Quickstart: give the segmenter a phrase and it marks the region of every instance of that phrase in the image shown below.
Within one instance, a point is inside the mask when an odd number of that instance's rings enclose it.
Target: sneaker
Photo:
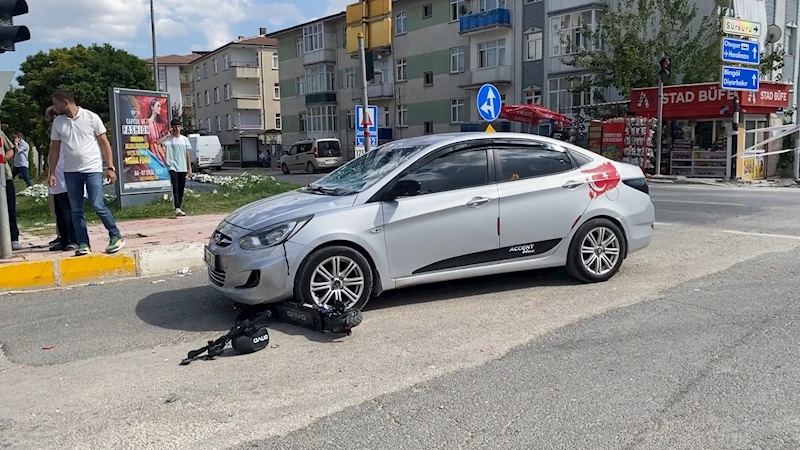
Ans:
[[[82,256],[87,255],[91,253],[91,250],[88,244],[84,243],[81,243],[78,247],[75,252],[75,256]]]
[[[180,208],[176,208],[175,212],[176,216],[181,217],[186,216],[185,212],[183,212]]]
[[[70,244],[65,247],[65,251],[73,251],[78,249],[80,247],[76,244]]]
[[[50,245],[49,251],[57,252],[58,251],[64,251],[68,248],[59,242],[57,242],[57,243],[51,246]]]
[[[23,249],[23,247],[20,243],[19,241],[12,241],[11,246],[13,251],[18,251]]]
[[[57,244],[61,242],[61,238],[57,236],[54,240],[50,241],[48,244],[52,246]]]
[[[117,252],[125,245],[125,240],[121,237],[112,237],[109,242],[108,246],[106,247],[105,252],[109,254]]]

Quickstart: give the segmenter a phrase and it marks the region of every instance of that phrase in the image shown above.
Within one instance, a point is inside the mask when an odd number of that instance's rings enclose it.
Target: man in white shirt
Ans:
[[[64,178],[70,203],[72,219],[78,242],[77,256],[90,254],[91,250],[84,212],[84,187],[88,194],[88,200],[108,231],[110,240],[105,253],[114,253],[120,250],[125,243],[111,213],[105,203],[103,189],[103,158],[107,165],[106,175],[112,183],[116,182],[116,170],[113,164],[111,149],[106,133],[106,128],[98,115],[76,105],[73,93],[68,90],[58,90],[50,96],[55,112],[60,115],[53,120],[51,132],[51,142],[49,158],[50,175],[49,182],[50,187],[57,187],[56,169],[63,153],[63,166]]]
[[[166,147],[167,163],[171,179],[173,195],[173,200],[176,216],[186,216],[181,208],[187,174],[190,178],[192,174],[190,156],[191,144],[188,138],[180,134],[182,125],[180,120],[174,118],[171,122],[171,133],[159,139],[157,143]]]

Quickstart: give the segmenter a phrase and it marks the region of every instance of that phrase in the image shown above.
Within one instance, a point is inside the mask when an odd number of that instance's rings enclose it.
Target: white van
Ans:
[[[188,136],[192,148],[190,152],[191,163],[193,171],[199,171],[203,169],[213,168],[216,170],[221,170],[223,165],[223,153],[221,144],[218,137],[213,135],[202,136],[198,134],[191,134]]]

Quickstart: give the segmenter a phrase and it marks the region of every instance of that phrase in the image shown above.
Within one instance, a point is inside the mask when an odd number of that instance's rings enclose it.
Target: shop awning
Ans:
[[[572,119],[562,114],[555,112],[537,104],[525,104],[523,105],[507,105],[502,107],[500,117],[507,120],[520,123],[531,124],[538,124],[540,120],[545,119],[553,120],[562,122],[566,126],[571,126]]]

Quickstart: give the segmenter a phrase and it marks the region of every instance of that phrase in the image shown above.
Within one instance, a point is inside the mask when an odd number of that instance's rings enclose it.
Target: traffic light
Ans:
[[[13,21],[13,17],[29,13],[28,5],[26,0],[0,0],[0,53],[11,51],[15,51],[15,43],[30,40],[30,34],[29,29],[25,26],[14,26]]]
[[[660,68],[659,72],[659,76],[662,82],[666,82],[669,78],[671,74],[671,62],[669,58],[663,57],[659,63]]]

